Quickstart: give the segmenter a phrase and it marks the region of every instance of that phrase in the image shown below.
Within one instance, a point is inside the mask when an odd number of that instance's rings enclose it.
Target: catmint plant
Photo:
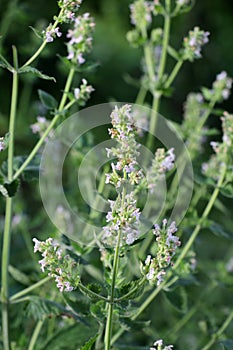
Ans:
[[[0,338],[0,346],[5,350],[68,349],[72,350],[149,349],[154,350],[189,349],[204,350],[231,347],[232,307],[232,248],[227,239],[232,240],[230,202],[233,195],[233,114],[221,109],[221,104],[231,97],[232,79],[225,70],[219,72],[211,87],[200,87],[200,91],[188,92],[180,122],[170,121],[164,118],[168,133],[161,129],[159,113],[176,86],[175,80],[183,65],[205,57],[205,45],[215,36],[197,26],[183,34],[176,47],[171,39],[171,27],[176,18],[191,10],[194,4],[193,0],[134,0],[128,8],[130,29],[126,36],[130,45],[141,52],[141,76],[132,79],[138,88],[136,103],[112,104],[108,122],[95,130],[85,129],[81,110],[100,87],[91,85],[92,76],[87,73],[94,67],[89,60],[94,45],[93,36],[96,25],[90,12],[82,12],[82,0],[58,0],[58,13],[39,30],[33,29],[40,41],[39,46],[21,66],[22,53],[13,45],[12,60],[0,55],[0,66],[12,75],[11,107],[6,116],[9,120],[7,130],[0,133],[0,193],[5,204],[4,219],[0,215],[0,223],[3,227],[1,277],[2,334]],[[55,189],[50,202],[62,231],[49,223],[44,210],[38,209],[38,173],[46,176],[47,170],[42,160],[47,147],[56,145],[52,157],[58,161],[64,145],[68,148],[64,133],[61,144],[57,139],[62,133],[60,127],[72,119],[80,130],[86,130],[86,135],[82,134],[72,143],[69,155],[73,166],[63,163],[62,181],[72,176],[76,183],[69,192],[75,206],[72,212],[61,202],[57,187],[58,175],[54,183]],[[33,83],[37,77],[47,81],[45,92],[39,80],[30,89],[38,88],[39,103],[32,103],[33,109],[24,108],[28,115],[20,113],[25,96],[20,88],[22,74],[31,74]],[[96,161],[96,178],[88,183],[88,177],[93,170],[86,169],[84,182],[77,183],[76,175],[88,156],[106,136],[108,144]],[[57,52],[59,61],[59,75],[49,64],[47,73],[39,71],[40,59],[45,47],[50,51],[54,46],[64,45],[64,50]],[[26,152],[20,156],[21,148],[17,126],[25,126],[24,141]],[[55,94],[52,87],[65,73],[66,79],[64,86]],[[79,236],[93,238],[89,245],[78,241]],[[192,200],[185,210],[182,205],[189,194]],[[73,221],[75,215],[84,217],[80,225]],[[164,188],[166,193],[163,204],[160,195]],[[177,133],[181,142],[171,139]],[[159,208],[156,218],[150,212]],[[87,192],[89,203],[81,196]],[[188,168],[187,162],[192,162],[193,169]],[[68,234],[71,227],[76,236]],[[70,119],[72,112],[77,112],[74,118]],[[184,186],[180,186],[180,179],[184,179]],[[220,121],[222,130],[216,130]],[[76,190],[80,183],[83,191]],[[29,187],[29,199],[25,194]],[[69,127],[75,131],[72,122]]]

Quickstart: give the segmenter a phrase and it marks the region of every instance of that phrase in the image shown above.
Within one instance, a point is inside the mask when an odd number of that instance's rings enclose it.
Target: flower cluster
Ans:
[[[112,172],[107,174],[106,175],[106,184],[111,183],[117,188],[122,187],[122,192],[120,193],[115,201],[109,201],[111,210],[106,217],[107,224],[103,229],[103,242],[106,244],[112,245],[116,243],[119,231],[121,234],[121,244],[132,244],[139,236],[139,225],[140,211],[136,206],[135,192],[127,193],[127,184],[133,185],[137,185],[142,178],[142,172],[139,168],[137,161],[138,151],[140,145],[136,142],[135,137],[136,129],[134,124],[134,120],[131,114],[131,105],[125,105],[120,108],[116,106],[111,115],[112,126],[109,130],[110,135],[117,143],[117,147],[113,147],[110,149],[106,149],[108,157],[116,158],[117,159],[115,163],[111,162]]]
[[[37,118],[37,122],[31,125],[30,127],[33,133],[35,134],[39,134],[40,138],[47,129],[50,123],[46,118],[42,116],[38,116]],[[52,134],[50,131],[50,136],[51,138]]]
[[[125,244],[130,245],[139,238],[139,228],[140,210],[136,206],[136,200],[134,196],[133,192],[129,193],[130,194],[122,195],[117,197],[116,201],[109,200],[111,211],[108,212],[106,216],[106,220],[108,223],[108,225],[103,227],[104,234],[102,238],[104,243],[114,245],[116,244],[116,242],[119,230],[121,230],[121,237],[122,241],[121,244]]]
[[[168,220],[164,219],[162,228],[157,224],[155,224],[153,232],[156,237],[157,245],[157,253],[155,258],[152,258],[151,255],[148,255],[145,261],[145,265],[143,268],[144,273],[146,274],[146,277],[149,281],[156,282],[158,286],[163,281],[163,277],[166,273],[166,269],[173,263],[171,261],[173,256],[174,256],[177,248],[181,243],[178,237],[173,234],[177,231],[177,229],[174,221],[167,227],[167,221]]]
[[[84,54],[90,52],[92,45],[92,35],[95,25],[94,20],[90,17],[89,13],[86,13],[81,16],[78,16],[74,21],[74,25],[73,29],[68,30],[67,38],[70,40],[67,44],[68,55],[67,58],[76,64],[82,65],[85,61]]]
[[[226,112],[225,111],[223,117],[221,118],[222,122],[223,135],[221,143],[211,141],[211,145],[215,153],[211,157],[208,163],[204,163],[202,166],[202,171],[206,176],[215,179],[213,180],[218,180],[221,172],[220,171],[221,168],[227,166],[226,181],[231,183],[233,180],[233,168],[232,164],[233,152],[233,115]]]
[[[198,128],[197,126],[200,122],[201,118],[203,118],[205,114],[205,102],[202,93],[190,93],[187,97],[184,106],[184,118],[183,122],[181,126],[181,130],[183,138],[190,153],[191,158],[193,159],[200,153],[203,142],[205,140],[206,134],[209,130],[206,128]]]
[[[163,175],[174,167],[174,163],[175,159],[174,150],[173,148],[169,149],[166,153],[164,148],[158,148],[155,153],[155,157],[152,161],[152,165],[148,171],[148,188],[151,193],[153,193],[158,182],[163,176]]]
[[[109,133],[111,136],[111,138],[116,140],[118,144],[118,147],[109,149],[106,149],[108,157],[118,158],[117,164],[111,163],[112,170],[112,174],[106,174],[106,183],[112,183],[116,188],[120,187],[122,183],[126,182],[127,179],[131,185],[137,184],[142,177],[142,171],[138,168],[137,157],[139,154],[138,150],[140,146],[135,139],[136,128],[134,124],[134,120],[131,114],[131,105],[125,105],[119,109],[118,109],[117,105],[111,115],[111,117],[113,128],[109,129]],[[127,177],[121,175],[126,173]]]
[[[153,347],[150,347],[150,350],[171,350],[173,349],[173,345],[163,346],[163,341],[164,340],[161,339],[157,340],[155,343],[154,341]]]
[[[78,100],[79,105],[83,106],[88,99],[90,98],[91,92],[95,91],[94,90],[94,88],[90,85],[88,85],[88,83],[86,79],[82,79],[82,83],[79,88],[75,88],[74,91],[74,96],[76,100]]]
[[[48,271],[48,275],[54,278],[58,288],[62,292],[64,291],[69,292],[75,289],[78,285],[80,279],[79,276],[78,266],[75,260],[65,253],[59,244],[53,239],[49,238],[45,241],[40,241],[33,237],[34,245],[34,252],[38,252],[42,253],[43,259],[39,261],[39,263],[43,272],[46,270]]]
[[[0,152],[5,150],[7,148],[8,144],[9,134],[7,134],[3,137],[0,137]]]
[[[138,0],[136,1],[130,5],[130,10],[131,14],[130,15],[131,19],[131,23],[135,26],[140,30],[142,31],[150,25],[152,21],[152,15],[153,7],[152,2],[147,1],[143,0]]]
[[[213,100],[217,102],[221,102],[224,100],[228,99],[230,95],[230,91],[232,86],[232,80],[227,74],[225,71],[223,71],[217,75],[212,87],[212,89],[209,89],[203,88],[203,94],[206,100],[208,101]]]
[[[62,36],[62,32],[61,34],[59,27],[53,28],[52,24],[50,24],[43,33],[45,35],[45,39],[47,43],[52,42],[53,42],[56,37],[60,37]]]
[[[62,10],[61,17],[62,22],[69,22],[74,20],[75,19],[75,15],[79,8],[81,3],[82,3],[82,0],[59,0],[58,3],[58,5],[61,9]]]
[[[189,31],[189,36],[184,38],[184,39],[182,52],[181,52],[183,60],[188,60],[192,62],[195,59],[201,58],[201,54],[202,46],[204,46],[209,40],[208,36],[209,37],[210,33],[202,30],[201,31],[199,27],[195,27],[192,31]]]

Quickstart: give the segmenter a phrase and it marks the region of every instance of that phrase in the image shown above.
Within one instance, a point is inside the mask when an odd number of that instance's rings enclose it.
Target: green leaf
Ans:
[[[93,346],[98,336],[98,332],[94,337],[90,338],[80,350],[91,350],[93,349],[92,345]]]
[[[151,325],[151,321],[140,321],[132,320],[132,319],[128,317],[124,317],[120,319],[120,321],[121,327],[129,331],[130,330],[137,331],[141,331],[143,329],[147,328]]]
[[[46,92],[42,90],[38,90],[38,92],[40,100],[45,107],[50,110],[51,109],[56,109],[58,104],[54,97]]]
[[[105,303],[103,301],[99,301],[99,302],[91,304],[90,309],[91,314],[99,321],[102,322],[106,315],[105,307]]]
[[[80,283],[78,286],[79,288],[82,293],[91,299],[95,301],[99,300],[98,293],[99,295],[102,289],[101,285],[95,283],[87,285],[84,289],[83,287]],[[93,293],[95,293],[98,295],[93,295]]]
[[[221,225],[214,222],[209,226],[210,231],[216,235],[216,236],[225,238],[226,239],[233,240],[233,233],[231,232],[227,232]]]
[[[130,296],[124,298],[124,300],[131,300],[136,298],[142,295],[143,293],[144,288],[144,284],[141,284],[142,278],[139,279],[134,281],[127,282],[129,283],[123,285],[117,292],[118,292],[119,297],[123,297],[127,294],[131,292],[133,293],[129,295]]]
[[[31,181],[39,178],[39,172],[41,157],[40,155],[36,155],[23,171],[22,176],[23,180],[27,181]],[[17,156],[13,158],[13,168],[15,172],[18,170],[25,161],[27,158],[27,156]],[[7,161],[4,161],[2,164],[1,168],[2,172],[5,176],[6,178],[8,170],[8,166]]]
[[[17,179],[11,182],[10,183],[6,182],[5,183],[0,185],[0,191],[4,197],[13,197],[17,193],[19,186],[19,180]]]
[[[36,320],[41,320],[45,318],[45,317],[58,316],[68,316],[68,315],[73,318],[77,321],[84,323],[84,321],[75,313],[74,313],[69,309],[58,303],[45,299],[40,298],[36,296],[32,296],[30,297],[29,298],[29,302],[26,309],[26,313],[29,317],[33,317]]]
[[[14,72],[14,69],[6,59],[0,54],[0,67],[3,68],[4,68],[10,71],[10,72]]]
[[[89,314],[89,300],[87,300],[80,292],[74,291],[76,292],[68,293],[63,293],[63,297],[65,301],[65,302],[72,311],[76,314],[80,316],[85,316]]]
[[[76,324],[68,327],[64,327],[59,331],[54,334],[43,346],[39,345],[41,350],[75,350],[80,349],[87,340],[94,336],[97,332],[97,324],[93,322],[87,326],[80,324]]]
[[[175,49],[170,46],[168,46],[168,51],[169,55],[175,59],[175,60],[179,61],[180,59],[180,55]]]
[[[178,312],[183,313],[183,314],[187,312],[187,293],[184,287],[179,286],[174,289],[174,290],[164,293],[163,294],[173,308],[175,308]]]
[[[13,278],[16,281],[24,285],[28,286],[32,283],[31,282],[28,276],[27,275],[16,268],[10,265],[8,268],[8,270],[10,274]]]
[[[220,189],[220,193],[224,196],[229,198],[233,198],[233,184],[227,184],[226,186]]]
[[[35,68],[30,66],[25,66],[27,67],[23,67],[19,68],[18,73],[20,74],[27,73],[31,73],[38,77],[39,78],[46,80],[54,80],[52,81],[56,82],[56,79],[53,77],[51,77],[42,73],[42,72]]]

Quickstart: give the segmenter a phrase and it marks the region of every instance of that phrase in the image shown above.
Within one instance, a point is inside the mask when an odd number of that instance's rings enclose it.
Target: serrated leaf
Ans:
[[[210,231],[216,235],[216,236],[225,238],[226,239],[233,240],[233,233],[231,232],[227,232],[221,225],[214,222],[209,226]]]
[[[38,90],[38,92],[40,100],[45,107],[50,110],[52,109],[56,109],[58,104],[56,100],[53,96],[42,90]]]
[[[74,313],[78,315],[83,316],[87,315],[89,312],[89,302],[85,297],[85,300],[82,300],[82,295],[81,295],[75,291],[76,292],[70,293],[63,293],[63,297],[65,301],[68,306]]]
[[[80,321],[84,323],[82,319],[75,313],[58,303],[45,299],[40,298],[36,296],[33,296],[29,297],[29,302],[26,309],[26,314],[31,317],[32,317],[36,320],[41,320],[45,317],[58,316],[58,315],[63,316],[65,315],[73,318],[77,321]]]
[[[173,308],[174,308],[179,312],[183,313],[187,312],[187,293],[183,287],[179,286],[180,287],[176,287],[174,290],[164,293],[163,294]]]
[[[98,294],[101,292],[102,286],[96,283],[94,284],[90,284],[85,287],[85,289],[80,283],[79,286],[78,286],[81,292],[85,295],[91,299],[95,301],[100,300],[100,297],[99,299]],[[96,294],[93,294],[94,293]]]
[[[57,332],[48,340],[44,346],[40,347],[41,349],[42,350],[75,350],[80,349],[80,348],[89,338],[94,336],[95,335],[97,331],[97,327],[96,323],[92,322],[92,323],[87,326],[86,326],[82,324],[74,325],[67,327],[63,327],[62,330],[61,330]]]
[[[28,181],[38,179],[39,175],[39,169],[40,165],[41,157],[40,155],[36,155],[23,171],[22,176],[23,180]],[[13,167],[14,171],[17,171],[27,158],[27,156],[17,156],[13,158]],[[8,168],[7,160],[6,162],[5,160],[2,164],[1,168],[4,175],[7,176]]]
[[[99,301],[99,302],[91,304],[90,309],[91,314],[97,319],[97,320],[102,322],[105,317],[106,312],[105,311],[105,303],[103,301]]]
[[[139,330],[141,331],[142,329],[147,328],[150,326],[151,322],[150,320],[148,321],[140,321],[132,320],[132,319],[128,317],[125,317],[120,319],[120,323],[123,328],[128,330],[139,331]]]
[[[5,183],[0,185],[0,191],[4,197],[10,197],[10,198],[14,196],[17,192],[19,187],[19,180],[17,179],[11,182],[10,183],[6,182]]]
[[[117,291],[120,298],[121,297],[125,299],[122,300],[131,300],[136,298],[143,294],[144,286],[145,285],[141,284],[142,280],[142,278],[139,279],[134,281],[131,281],[126,284],[125,284]],[[128,298],[126,295],[129,294]],[[124,297],[125,295],[125,298]]]
[[[32,283],[31,282],[27,275],[16,268],[10,265],[8,268],[8,270],[10,274],[13,278],[13,279],[22,284],[28,286]]]
[[[95,342],[98,337],[99,334],[96,334],[94,337],[90,338],[80,350],[92,350],[93,348],[93,346]]]
[[[56,79],[53,77],[43,74],[42,72],[35,68],[30,66],[25,66],[27,67],[23,67],[19,68],[18,73],[21,74],[27,73],[31,73],[38,77],[39,78],[46,80],[54,80],[52,81],[56,82]]]

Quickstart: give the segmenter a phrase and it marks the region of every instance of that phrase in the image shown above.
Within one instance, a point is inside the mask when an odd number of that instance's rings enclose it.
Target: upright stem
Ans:
[[[31,152],[25,161],[21,166],[16,172],[14,175],[13,179],[17,179],[19,176],[25,169],[35,156],[40,148],[44,142],[46,138],[55,125],[58,120],[60,116],[60,113],[63,109],[65,105],[67,97],[67,93],[69,92],[70,88],[73,78],[75,72],[74,68],[71,68],[71,69],[68,76],[65,87],[60,104],[58,110],[57,114],[55,115],[50,124],[40,139],[32,150]]]
[[[158,81],[160,82],[164,74],[165,69],[166,65],[167,56],[167,52],[169,41],[171,22],[170,10],[171,6],[171,0],[166,0],[166,10],[164,24],[164,32],[163,37],[162,50],[160,62],[158,72]],[[161,92],[154,92],[152,108],[151,121],[150,119],[149,133],[147,143],[147,148],[151,149],[153,144],[153,135],[155,131],[157,122],[157,115],[159,108],[160,100],[162,95]]]
[[[121,230],[119,230],[117,241],[116,249],[115,250],[113,267],[112,282],[111,288],[110,301],[108,307],[108,312],[106,325],[105,340],[105,350],[110,350],[111,343],[112,325],[113,312],[114,306],[115,286],[117,275],[119,259],[119,251],[121,239]]]
[[[226,172],[226,166],[224,165],[217,184],[215,189],[205,209],[199,222],[195,228],[184,248],[179,256],[179,257],[174,265],[173,269],[176,269],[179,265],[188,252],[197,236],[202,226],[203,222],[208,216],[214,204],[224,180]]]
[[[119,255],[121,240],[121,229],[119,229],[117,240],[117,243],[115,249],[113,265],[112,280],[110,297],[110,301],[108,307],[108,312],[106,325],[105,338],[105,350],[110,350],[112,342],[111,340],[112,330],[112,322],[114,305],[115,287],[117,276],[119,261]],[[124,203],[125,199],[126,192],[126,188],[124,186],[122,193],[122,203]],[[124,178],[126,178],[126,173],[124,173]]]
[[[12,198],[6,198],[6,204],[5,219],[3,240],[2,259],[2,282],[1,280],[2,287],[1,291],[2,309],[2,334],[3,340],[4,350],[9,350],[10,348],[9,328],[8,309],[9,290],[8,285],[8,268],[10,256],[11,230],[12,208]],[[13,78],[12,89],[11,106],[10,115],[9,132],[10,134],[8,150],[8,180],[9,184],[12,181],[13,173],[14,140],[15,124],[18,89],[18,64],[17,51],[15,47],[13,47],[13,61],[14,65]]]

